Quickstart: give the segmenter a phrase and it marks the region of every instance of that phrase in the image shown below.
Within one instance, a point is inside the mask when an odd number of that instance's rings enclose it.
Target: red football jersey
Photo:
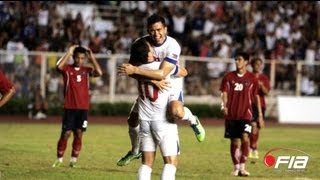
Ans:
[[[254,100],[254,96],[258,94],[258,82],[253,73],[247,71],[243,76],[239,76],[235,70],[226,74],[223,79],[220,88],[220,92],[227,92],[228,96],[227,106],[228,110],[228,114],[225,118],[228,120],[247,120],[251,121],[253,115],[252,110],[252,104]]]
[[[3,94],[8,92],[13,86],[13,85],[6,77],[3,73],[4,72],[0,71],[0,92],[3,96]]]
[[[91,73],[94,70],[90,67],[75,67],[71,65],[65,65],[62,71],[64,82],[64,108],[67,109],[77,109],[88,110],[89,108],[89,100],[90,102],[89,95],[89,77]]]
[[[266,75],[262,74],[258,74],[260,75],[257,77],[259,82],[260,80],[263,83],[264,87],[268,89],[268,91],[269,91],[271,87],[270,88],[270,83],[269,79]],[[266,109],[266,105],[265,96],[263,92],[261,91],[263,90],[259,90],[259,94],[258,92],[260,98],[261,108],[265,110]]]

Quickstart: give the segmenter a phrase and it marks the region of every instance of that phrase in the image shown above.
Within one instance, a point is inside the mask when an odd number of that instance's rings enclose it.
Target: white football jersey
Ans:
[[[171,90],[163,90],[161,93],[159,90],[155,85],[149,82],[138,81],[138,88],[139,92],[138,103],[137,103],[139,107],[138,109],[139,115],[139,119],[142,120],[166,120],[166,114],[169,97],[171,93]],[[138,67],[145,69],[154,70],[155,70],[159,69],[161,62],[154,61],[154,62],[146,64],[144,64]],[[174,73],[175,69],[174,67],[174,69],[166,78],[166,80],[170,82],[170,84],[172,84],[170,76]]]
[[[169,36],[166,36],[166,39],[163,44],[162,44],[158,46],[153,46],[154,50],[154,56],[156,61],[166,61],[175,65],[179,65],[179,59],[181,51],[181,48],[178,42],[173,38]],[[183,86],[183,78],[179,78],[172,75],[172,84],[171,82],[172,89],[171,93],[170,101],[179,100],[183,102],[183,92],[182,94]],[[148,39],[149,35],[145,36],[143,37],[147,39]]]
[[[164,43],[159,46],[153,46],[154,50],[154,52],[155,60],[158,61],[162,62],[163,60],[167,61],[176,65],[179,64],[179,57],[181,52],[181,48],[177,41],[173,38],[169,36],[167,36],[165,41],[164,42]]]

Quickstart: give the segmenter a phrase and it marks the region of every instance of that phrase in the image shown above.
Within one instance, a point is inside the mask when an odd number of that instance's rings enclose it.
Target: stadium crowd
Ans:
[[[19,50],[23,52],[34,51],[45,51],[64,52],[72,44],[78,43],[91,48],[94,53],[114,54],[119,53],[128,54],[132,42],[138,37],[144,34],[145,18],[152,13],[157,12],[165,17],[168,25],[169,35],[177,39],[182,47],[182,55],[188,55],[202,57],[232,58],[239,49],[245,51],[252,55],[260,58],[286,62],[276,68],[276,78],[275,89],[295,89],[295,68],[288,62],[295,61],[305,61],[309,63],[320,61],[320,3],[316,1],[293,1],[289,2],[279,1],[175,1],[171,2],[167,1],[0,1],[0,50]],[[187,62],[186,67],[189,73],[185,80],[186,94],[195,95],[210,94],[217,95],[221,79],[226,70],[233,68],[217,62],[202,63],[198,62]],[[17,91],[16,95],[21,96],[37,85],[30,83],[25,78],[36,80],[40,78],[36,74],[40,68],[30,66],[25,60],[26,56],[8,56],[0,59],[1,67],[9,76],[15,84]],[[94,26],[94,21],[103,17],[96,13],[97,8],[93,8],[90,18],[84,18],[83,10],[74,13],[65,10],[67,4],[98,6],[107,6],[120,9],[120,18],[111,23],[115,26],[102,32],[98,26]],[[319,95],[320,74],[318,68],[305,66],[302,71],[303,75],[301,95]],[[42,59],[38,56],[34,56],[35,65],[40,65]],[[54,86],[57,92],[60,81],[54,81]],[[49,68],[48,72],[49,76],[57,76]],[[103,80],[107,81],[108,78],[104,76]],[[124,87],[120,83],[118,88]],[[50,66],[54,67],[55,61]],[[265,71],[269,71],[266,66]],[[48,82],[52,82],[49,77]]]

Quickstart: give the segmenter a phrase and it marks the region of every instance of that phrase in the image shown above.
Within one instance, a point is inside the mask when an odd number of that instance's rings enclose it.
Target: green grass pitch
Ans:
[[[129,143],[128,130],[126,125],[90,124],[87,131],[84,135],[82,150],[78,160],[79,168],[72,168],[68,167],[71,151],[71,139],[69,139],[67,150],[64,159],[64,166],[59,168],[50,167],[56,158],[56,145],[60,131],[60,124],[30,124],[8,123],[0,123],[0,179],[85,179],[128,180],[137,178],[137,171],[140,165],[140,160],[136,160],[127,166],[123,167],[118,167],[115,162],[129,150]],[[296,127],[275,126],[267,127],[261,131],[259,146],[260,159],[253,164],[250,159],[247,162],[247,169],[251,174],[250,179],[320,179],[320,153],[319,151],[320,143],[319,139],[320,135],[319,127],[294,126]],[[223,138],[224,127],[206,126],[206,142],[198,143],[191,129],[186,125],[179,125],[179,130],[181,149],[176,177],[177,180],[194,180],[237,179],[241,177],[232,177],[230,174],[233,169],[233,167],[229,153],[229,140]],[[277,171],[272,167],[267,167],[263,161],[263,156],[270,150],[277,147],[298,149],[309,154],[310,158],[307,165],[307,168],[302,171],[288,170]],[[163,164],[159,150],[153,169],[152,179],[159,179]],[[289,152],[282,151],[282,152],[277,151],[283,155],[289,155]]]

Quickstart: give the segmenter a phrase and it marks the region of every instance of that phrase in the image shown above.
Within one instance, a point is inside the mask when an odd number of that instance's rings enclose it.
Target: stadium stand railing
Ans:
[[[62,95],[61,90],[61,76],[56,72],[55,67],[56,61],[64,54],[55,52],[15,51],[0,50],[0,64],[1,68],[14,83],[17,89],[16,98],[28,98],[29,94],[33,88],[40,85],[44,97],[50,98]],[[265,60],[264,71],[269,77],[271,84],[271,91],[267,98],[268,109],[267,114],[276,115],[276,96],[283,95],[297,96],[308,95],[319,96],[319,62],[315,62],[311,64],[304,61]],[[184,87],[185,93],[184,98],[186,103],[191,103],[220,104],[219,83],[224,73],[234,69],[234,59],[210,58],[204,58],[189,56],[181,56],[180,61],[181,65],[186,67],[189,73],[184,80]],[[138,94],[136,90],[136,83],[134,79],[117,75],[117,65],[128,61],[129,54],[113,54],[109,55],[103,54],[96,54],[96,57],[103,69],[104,75],[100,78],[94,78],[91,82],[92,91],[91,92],[92,102],[118,102],[120,101],[133,102]],[[221,71],[218,77],[213,78],[210,73],[214,72]]]

